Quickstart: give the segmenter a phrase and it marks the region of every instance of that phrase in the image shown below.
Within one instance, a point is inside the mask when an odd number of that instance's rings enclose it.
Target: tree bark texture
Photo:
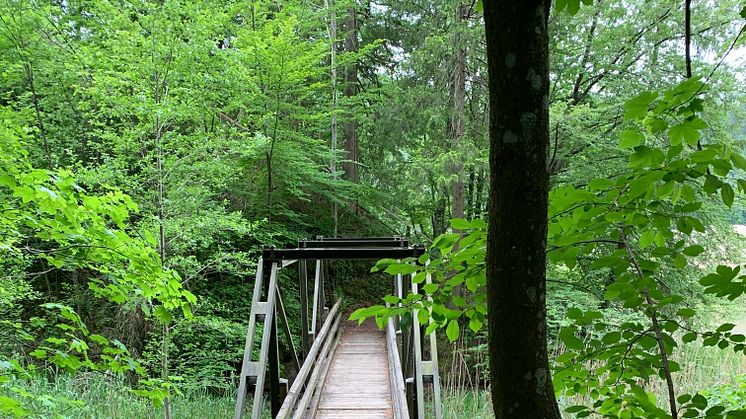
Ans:
[[[465,93],[466,71],[466,52],[464,48],[461,33],[463,22],[467,19],[470,6],[466,4],[459,4],[456,9],[454,33],[452,39],[452,44],[454,55],[453,70],[450,89],[451,108],[447,135],[451,149],[459,150],[465,131]],[[451,218],[464,218],[464,203],[465,187],[463,177],[463,163],[457,157],[450,165],[450,173],[456,176],[451,186],[452,202]]]
[[[351,105],[352,100],[358,93],[358,64],[354,61],[346,65],[344,69],[344,88],[343,92],[348,104],[348,108],[344,120],[345,142],[344,146],[345,150],[345,161],[343,165],[346,179],[352,182],[359,182],[359,176],[358,166],[359,158],[358,134],[357,132],[358,124],[354,114],[354,106]],[[343,30],[345,34],[345,51],[355,53],[359,50],[359,43],[358,39],[359,25],[357,6],[348,8],[347,17],[344,23]]]
[[[528,0],[519,3],[512,0],[484,1],[489,78],[490,142],[489,222],[487,256],[488,327],[492,401],[496,418],[560,418],[550,375],[547,350],[546,309],[546,260],[547,206],[549,179],[548,162],[549,141],[548,120],[549,65],[547,23],[551,0]]]

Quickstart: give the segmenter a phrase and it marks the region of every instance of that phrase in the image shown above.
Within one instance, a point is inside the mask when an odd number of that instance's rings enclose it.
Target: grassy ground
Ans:
[[[16,382],[15,385],[20,389],[36,395],[48,395],[60,401],[52,404],[51,398],[43,397],[32,402],[34,417],[53,417],[57,414],[67,418],[146,419],[162,419],[162,408],[153,406],[150,402],[131,393],[126,385],[103,379],[98,376],[79,376],[74,378],[66,375],[61,375],[50,381],[40,379],[30,382]],[[230,391],[222,396],[212,395],[205,391],[193,391],[172,399],[172,416],[177,419],[188,418],[200,419],[229,418],[234,415],[235,391]],[[477,392],[465,391],[443,392],[443,412],[445,418],[472,418],[476,419],[493,417],[487,393],[483,391]],[[83,404],[65,403],[62,399],[81,400]],[[264,417],[270,417],[266,411]]]
[[[18,381],[14,384],[19,391],[34,395],[24,399],[33,407],[34,417],[54,417],[55,412],[63,417],[78,418],[154,418],[162,418],[162,408],[154,406],[148,401],[133,394],[126,385],[106,379],[99,375],[80,375],[76,377],[61,375],[53,380],[38,379],[31,382]],[[722,351],[712,348],[701,348],[687,345],[687,349],[680,352],[676,359],[683,366],[683,371],[675,376],[677,394],[690,393],[722,384],[734,384],[738,374],[746,374],[746,358],[727,350]],[[236,390],[229,390],[220,395],[212,394],[206,390],[188,391],[172,400],[173,418],[230,418],[233,414]],[[443,412],[445,418],[493,418],[488,392],[464,390],[448,387],[443,389]],[[666,401],[666,390],[662,381],[656,380],[648,389],[656,394],[659,400]],[[582,397],[560,400],[560,405],[589,404],[589,400]],[[83,403],[66,403],[65,399],[82,401]],[[0,396],[7,395],[7,390],[0,389]],[[40,395],[48,395],[53,397],[37,397]],[[430,405],[427,411],[432,412]]]

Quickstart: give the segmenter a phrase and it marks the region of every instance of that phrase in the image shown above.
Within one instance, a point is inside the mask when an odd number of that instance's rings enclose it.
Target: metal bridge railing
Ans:
[[[321,387],[329,367],[332,355],[340,336],[341,313],[339,300],[334,296],[334,284],[328,273],[329,260],[342,259],[358,260],[387,258],[400,259],[420,256],[424,251],[424,247],[410,247],[407,239],[395,238],[333,239],[301,240],[297,249],[265,249],[258,265],[234,417],[240,419],[244,417],[248,389],[253,386],[251,418],[259,418],[262,412],[265,384],[268,388],[272,417],[287,418],[299,418],[315,410],[320,398]],[[423,348],[423,329],[416,320],[417,312],[412,311],[413,325],[403,332],[399,318],[390,319],[386,326],[386,337],[393,408],[396,418],[407,419],[411,416],[424,418],[426,400],[424,395],[426,382],[432,384],[435,419],[441,418],[440,383],[437,364],[437,347],[434,333],[427,336],[429,348]],[[301,309],[301,355],[295,353],[295,347],[278,284],[279,272],[297,263]],[[278,337],[278,323],[289,342],[298,373],[289,389],[286,380],[280,379]],[[307,261],[316,262],[313,288],[309,291]],[[400,298],[404,293],[404,278],[400,275],[395,278],[394,290]],[[417,284],[412,283],[412,292],[418,293]]]

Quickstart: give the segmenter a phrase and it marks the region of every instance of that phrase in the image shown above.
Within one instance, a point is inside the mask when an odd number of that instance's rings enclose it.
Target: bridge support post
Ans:
[[[308,301],[308,284],[306,260],[299,260],[299,283],[301,311],[300,313],[301,319],[301,344],[304,360],[307,355],[309,348],[309,334]]]
[[[251,312],[247,334],[234,418],[241,419],[243,415],[247,391],[250,384],[254,384],[254,396],[252,402],[252,418],[260,416],[268,361],[271,365],[273,357],[277,362],[276,375],[270,367],[270,398],[274,393],[279,399],[279,363],[277,347],[277,330],[275,320],[275,311],[277,279],[280,264],[261,259],[258,265],[253,294]],[[263,330],[258,361],[252,360],[256,329],[259,322]],[[275,392],[271,391],[274,385]]]
[[[281,405],[280,386],[279,354],[277,326],[277,316],[274,315],[270,317],[268,325],[266,319],[264,331],[269,334],[269,344],[267,356],[268,356],[270,405],[271,411],[273,418],[278,413]],[[273,306],[268,308],[276,313],[276,298],[270,299],[270,294],[276,294],[276,279],[277,271],[271,268],[271,264],[265,261],[265,272],[270,271],[275,275],[275,278],[265,275],[264,282],[265,289],[267,293],[267,302],[272,301]]]
[[[408,394],[410,401],[411,415],[420,419],[425,419],[425,408],[424,385],[426,379],[432,380],[434,412],[435,419],[442,419],[442,411],[438,365],[437,350],[437,342],[434,332],[426,336],[429,341],[429,359],[425,359],[426,352],[423,343],[423,328],[419,323],[417,314],[418,310],[412,309],[412,320],[411,352],[413,356],[414,376],[407,380],[412,383],[411,396]],[[412,281],[412,293],[416,294],[419,292],[418,285]],[[426,283],[432,283],[430,273],[426,277]]]

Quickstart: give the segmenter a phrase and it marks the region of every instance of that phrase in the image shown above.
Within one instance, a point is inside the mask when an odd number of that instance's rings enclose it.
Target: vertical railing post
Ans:
[[[246,339],[238,390],[237,400],[235,408],[235,418],[239,419],[243,417],[243,413],[249,382],[249,373],[252,363],[252,357],[257,317],[254,311],[261,300],[261,296],[264,273],[264,266],[263,259],[260,259],[257,266],[252,297],[252,311],[249,322]]]
[[[434,417],[438,419],[442,418],[442,412],[439,375],[437,361],[437,345],[434,331],[427,336],[429,340],[429,359],[423,359],[425,355],[423,340],[424,327],[418,323],[418,310],[413,308],[412,313],[413,322],[412,333],[413,340],[412,347],[414,365],[413,390],[416,407],[411,415],[421,419],[425,418],[425,408],[424,381],[425,377],[430,377],[433,381],[433,389]],[[413,280],[412,285],[412,293],[415,294],[419,293],[419,286]],[[431,274],[426,274],[426,284],[432,283]]]
[[[264,330],[269,333],[268,363],[269,371],[269,382],[270,402],[271,412],[274,417],[279,410],[281,405],[280,394],[279,348],[278,345],[276,316],[272,315],[267,326]],[[273,306],[268,308],[276,313],[276,298],[270,298],[269,293],[274,293],[277,291],[271,286],[275,285],[270,283],[270,277],[265,276],[264,281],[264,288],[267,293],[267,301],[272,303]],[[274,262],[276,266],[273,268],[270,264],[265,262],[265,272],[270,272],[276,276],[281,266],[281,262]]]
[[[319,330],[321,321],[320,320],[319,306],[320,290],[322,284],[321,282],[322,278],[321,273],[321,260],[316,260],[312,306],[311,331],[309,335],[310,340],[315,340],[318,329]]]
[[[301,322],[301,343],[303,358],[307,355],[310,346],[309,341],[308,295],[308,284],[306,260],[301,258],[298,262],[299,268],[299,280],[300,300],[301,308],[300,312]],[[305,240],[299,242],[299,248],[305,248]]]
[[[319,306],[319,314],[320,312],[319,320],[320,322],[318,327],[319,329],[325,320],[328,313],[327,309],[326,300],[326,286],[327,282],[326,273],[327,261],[322,260],[321,263],[320,289]]]
[[[257,268],[257,282],[253,299],[251,317],[247,337],[235,414],[235,419],[242,419],[246,393],[250,378],[254,380],[254,396],[252,402],[252,418],[260,417],[262,409],[263,393],[268,364],[270,368],[269,375],[270,396],[275,410],[274,401],[279,398],[279,352],[277,346],[277,328],[275,323],[277,278],[281,263],[266,260],[262,259],[262,266]],[[262,334],[258,361],[252,361],[254,338],[258,322],[261,322]],[[265,302],[261,298],[262,288],[264,288]]]

